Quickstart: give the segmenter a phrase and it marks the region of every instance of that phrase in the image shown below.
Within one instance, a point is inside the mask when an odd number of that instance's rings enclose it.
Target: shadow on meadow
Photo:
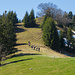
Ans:
[[[15,46],[25,45],[29,45],[26,43],[19,43],[15,44]],[[15,52],[21,51],[23,50],[19,50],[16,48],[15,47],[16,51]]]
[[[17,25],[17,24],[14,26],[23,26],[21,25]]]
[[[34,25],[36,26],[30,27],[32,26],[28,27],[24,27],[27,28],[40,28],[40,25],[38,24]]]
[[[14,46],[25,45],[29,45],[26,43],[19,43]]]
[[[11,56],[6,58],[5,60],[10,59],[16,57],[25,56],[29,55],[27,56],[32,55],[42,55],[40,54],[35,54],[31,53],[33,54],[27,53],[21,53],[19,54],[15,54]],[[26,59],[22,59],[14,61],[13,61],[6,63],[2,64],[2,66],[13,63],[15,63],[23,61],[32,60],[34,58],[30,58]]]
[[[3,66],[9,64],[15,63],[23,61],[32,60],[34,58],[27,58],[29,59],[24,59],[13,61],[3,64],[1,65]]]
[[[21,54],[16,54],[11,56],[10,58],[23,56],[26,56],[29,55],[27,56],[32,55],[42,55],[40,54],[29,53],[19,53]],[[8,58],[7,57],[7,59],[8,59]]]
[[[26,31],[25,29],[19,28],[16,27],[15,29],[15,33],[18,33]]]

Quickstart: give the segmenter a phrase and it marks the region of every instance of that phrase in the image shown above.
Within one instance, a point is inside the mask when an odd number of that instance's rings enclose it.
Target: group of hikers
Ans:
[[[28,45],[33,49],[40,52],[40,47],[33,45],[32,46],[30,41],[28,41]]]

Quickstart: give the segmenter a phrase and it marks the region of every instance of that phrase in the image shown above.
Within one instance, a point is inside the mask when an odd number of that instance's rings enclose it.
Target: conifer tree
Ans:
[[[2,22],[0,26],[0,55],[1,53],[0,58],[0,62],[1,62],[2,56],[5,55],[5,56],[9,54],[14,52],[14,50],[15,52],[14,47],[16,43],[16,37],[14,29],[14,24],[13,26],[14,22],[12,19],[12,16],[9,16],[9,14],[4,13],[2,17],[2,21],[0,22]],[[1,63],[0,64],[1,66]]]
[[[24,25],[24,27],[29,27],[29,16],[27,10],[26,13],[23,19]]]
[[[63,48],[65,45],[64,38],[63,40],[63,35],[62,31],[60,31],[59,36],[60,44],[60,48]]]
[[[2,16],[0,16],[0,26],[2,23]]]
[[[68,48],[71,42],[72,43],[73,38],[72,35],[72,31],[70,26],[67,32],[67,36],[68,42]]]
[[[47,46],[51,47],[53,49],[58,49],[59,47],[59,38],[57,30],[55,26],[54,20],[50,17],[51,18],[48,17],[45,22],[43,30],[43,36],[44,44]]]
[[[71,20],[73,15],[72,12],[71,10],[68,14],[68,16]]]
[[[73,15],[72,20],[74,27],[75,25],[75,15]]]
[[[9,11],[7,15],[7,20],[9,23],[11,20],[14,26],[16,22],[17,23],[18,23],[17,14],[15,13],[12,12],[14,11]]]
[[[31,27],[35,27],[36,25],[35,21],[34,10],[32,9],[29,16],[29,26]]]
[[[44,26],[44,25],[47,18],[47,14],[46,16],[45,14],[43,22],[41,26],[42,31]]]

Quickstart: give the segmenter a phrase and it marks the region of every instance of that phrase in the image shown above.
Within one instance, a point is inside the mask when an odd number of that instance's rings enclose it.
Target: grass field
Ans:
[[[17,41],[16,40],[17,45],[14,47],[17,48],[18,52],[15,53],[9,56],[10,57],[6,60],[2,61],[3,66],[0,67],[0,75],[75,75],[75,58],[70,57],[63,54],[61,54],[57,52],[56,52],[49,48],[45,46],[44,46],[42,38],[42,32],[40,28],[24,28],[22,25],[22,23],[20,23],[16,25],[16,29]],[[28,41],[32,42],[31,43],[31,45],[39,46],[40,48],[40,52],[34,50],[27,45]]]
[[[55,58],[55,59],[44,55],[36,54],[20,54],[16,57],[15,55],[14,57],[4,61],[5,64],[4,65],[0,67],[0,75],[75,75],[75,58]]]

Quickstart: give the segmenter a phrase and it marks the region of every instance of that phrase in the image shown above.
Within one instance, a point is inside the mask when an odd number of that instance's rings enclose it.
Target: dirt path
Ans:
[[[30,29],[29,30],[27,28],[24,28],[22,25],[22,24],[18,24],[18,25],[16,25],[16,35],[17,35],[17,42],[16,43],[17,43],[17,46],[15,48],[17,48],[18,49],[18,53],[39,53],[44,55],[47,55],[51,57],[60,57],[61,58],[61,57],[70,57],[63,54],[60,54],[61,53],[56,52],[45,46],[43,44],[41,44],[41,41],[37,43],[36,41],[36,39],[34,39],[35,38],[35,35],[33,35],[33,32],[32,31],[29,31]],[[28,40],[31,40],[33,45],[38,46],[40,47],[40,52],[34,50],[27,45],[27,42]],[[39,38],[39,36],[41,36],[40,34],[39,35],[37,34],[38,31],[35,33],[36,34],[38,35],[37,37]],[[36,29],[37,31],[38,29]],[[39,39],[37,41],[39,41]],[[32,29],[34,30],[33,28]],[[40,33],[41,31],[39,32]],[[34,43],[33,40],[34,40]],[[34,36],[32,37],[32,36]],[[32,34],[32,35],[31,34]],[[34,37],[34,38],[33,37]]]

